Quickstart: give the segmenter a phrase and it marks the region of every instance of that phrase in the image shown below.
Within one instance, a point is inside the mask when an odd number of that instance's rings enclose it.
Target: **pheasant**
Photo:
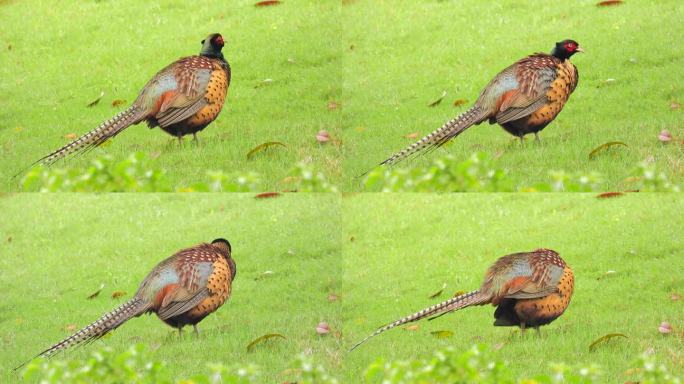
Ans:
[[[196,134],[216,119],[222,109],[231,77],[231,70],[221,51],[224,45],[223,37],[215,32],[202,41],[202,48],[199,55],[181,58],[158,72],[144,87],[132,105],[94,129],[37,161],[45,165],[50,165],[60,159],[72,154],[86,151],[102,144],[114,137],[130,126],[145,121],[150,128],[158,127],[181,140],[182,136],[190,134],[196,139]]]
[[[578,70],[568,59],[573,55],[584,50],[573,40],[564,40],[557,43],[550,54],[536,53],[520,60],[500,72],[483,90],[475,103],[471,108],[413,144],[383,161],[380,165],[392,165],[424,150],[436,149],[457,136],[470,127],[488,120],[490,124],[498,123],[509,133],[522,139],[524,135],[531,133],[539,140],[538,133],[554,120],[560,112],[578,83]]]
[[[532,252],[516,253],[501,257],[487,270],[484,281],[480,289],[460,295],[407,316],[384,326],[353,346],[350,351],[356,348],[373,337],[398,326],[431,316],[430,320],[456,310],[475,305],[491,304],[497,307],[494,313],[494,326],[519,326],[524,333],[525,327],[534,327],[538,332],[540,326],[548,324],[563,314],[568,306],[573,292],[574,278],[572,270],[555,251],[547,249],[538,249]]]
[[[145,314],[155,313],[165,323],[181,331],[185,325],[192,325],[196,333],[198,323],[225,303],[231,295],[232,282],[236,274],[236,265],[231,256],[231,245],[227,240],[219,238],[208,244],[200,244],[180,251],[155,266],[142,282],[133,298],[72,335],[53,345],[36,356],[50,357],[65,349],[98,339],[115,329],[130,319]]]

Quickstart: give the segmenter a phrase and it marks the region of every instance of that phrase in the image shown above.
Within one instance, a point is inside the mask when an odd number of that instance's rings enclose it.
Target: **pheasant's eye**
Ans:
[[[222,37],[223,36],[216,36],[213,41],[215,45],[220,46],[224,46],[224,41]]]

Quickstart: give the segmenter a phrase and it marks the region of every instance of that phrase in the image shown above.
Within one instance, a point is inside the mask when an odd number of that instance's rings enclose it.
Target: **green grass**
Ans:
[[[17,190],[17,183],[7,178],[41,156],[68,142],[64,135],[85,133],[120,110],[110,105],[115,98],[132,101],[151,75],[178,57],[197,53],[200,41],[208,32],[221,31],[228,41],[225,52],[234,72],[224,112],[201,135],[198,147],[188,141],[182,148],[167,134],[141,126],[130,128],[110,145],[97,150],[122,159],[132,152],[144,151],[157,157],[157,165],[167,170],[175,187],[201,182],[207,169],[261,173],[265,190],[288,188],[280,183],[298,161],[311,162],[343,190],[361,190],[361,183],[355,177],[413,141],[402,136],[412,133],[427,134],[467,108],[451,106],[455,99],[473,100],[496,73],[519,58],[536,51],[549,51],[555,42],[568,36],[578,40],[588,53],[572,57],[580,72],[580,84],[558,119],[543,131],[541,145],[528,140],[522,146],[501,128],[485,124],[473,128],[428,158],[449,152],[464,160],[474,151],[485,151],[498,158],[497,167],[508,170],[518,185],[527,186],[548,180],[548,170],[599,171],[607,179],[607,189],[629,189],[631,184],[624,180],[641,160],[653,161],[679,184],[684,178],[684,146],[677,143],[662,146],[657,139],[658,131],[668,128],[677,139],[684,138],[682,107],[672,111],[671,102],[684,103],[684,89],[676,81],[684,75],[684,47],[676,41],[684,32],[684,10],[678,0],[631,0],[618,7],[595,7],[596,0],[545,2],[543,7],[532,1],[483,2],[475,0],[453,1],[288,1],[276,7],[256,8],[253,0],[194,4],[174,0],[162,6],[131,1],[95,1],[63,3],[58,7],[46,1],[0,3],[3,22],[0,28],[0,141],[3,154],[0,169],[3,190]],[[618,140],[628,144],[589,161],[588,152],[605,142]],[[268,141],[282,141],[289,147],[270,149],[247,161],[248,150]],[[316,142],[315,133],[326,128],[336,140],[322,146]],[[88,159],[79,157],[58,166],[83,167]],[[104,91],[104,98],[93,109],[84,106]],[[446,90],[448,94],[437,107],[427,107]],[[414,160],[406,166],[424,165],[429,158]],[[340,108],[328,110],[328,102],[337,102]],[[266,79],[274,80],[270,85],[258,86]]]
[[[424,164],[441,153],[451,153],[465,160],[473,151],[485,151],[500,158],[497,166],[510,171],[519,186],[548,180],[548,170],[597,171],[606,176],[608,188],[630,188],[624,180],[639,161],[650,158],[677,180],[684,178],[683,145],[662,146],[656,138],[661,129],[669,129],[675,137],[683,138],[684,108],[670,110],[671,101],[684,101],[684,89],[674,79],[684,76],[684,46],[672,42],[684,33],[684,9],[678,0],[653,2],[633,0],[616,7],[598,8],[596,0],[574,1],[546,1],[542,7],[536,1],[419,1],[397,4],[391,1],[359,1],[343,8],[345,18],[364,28],[352,28],[347,36],[347,47],[354,46],[345,57],[345,96],[344,145],[345,175],[358,174],[414,141],[402,136],[416,132],[423,136],[465,110],[498,72],[523,56],[540,51],[549,52],[556,41],[566,38],[576,39],[588,52],[572,58],[580,73],[579,85],[559,117],[541,133],[541,146],[528,138],[523,145],[498,126],[485,123],[462,134],[450,145],[408,165]],[[589,160],[587,155],[595,148],[608,141],[622,141],[630,146]],[[437,107],[427,107],[444,92],[449,93]],[[359,184],[348,178],[343,189],[357,189]],[[460,107],[452,106],[455,99],[466,99],[469,103]],[[604,81],[611,78],[616,80],[607,86]]]
[[[228,366],[254,363],[262,366],[270,381],[285,381],[289,375],[278,376],[301,353],[309,354],[330,370],[338,370],[343,349],[339,337],[332,333],[321,338],[314,329],[320,321],[328,321],[332,330],[340,330],[340,302],[328,302],[328,293],[338,291],[341,283],[339,230],[340,224],[339,201],[331,194],[290,195],[276,199],[257,200],[250,194],[175,195],[127,194],[90,195],[70,194],[53,195],[23,194],[0,198],[2,257],[0,261],[0,293],[1,297],[0,336],[3,346],[0,352],[0,382],[15,382],[18,378],[9,370],[69,334],[66,325],[85,326],[132,296],[140,282],[155,265],[181,248],[223,237],[232,243],[237,270],[232,296],[226,304],[199,324],[201,334],[197,339],[189,327],[181,340],[175,330],[165,325],[153,315],[132,319],[100,342],[65,353],[62,358],[84,359],[94,350],[106,345],[122,353],[130,344],[143,343],[149,346],[151,359],[168,362],[173,377],[184,377],[208,372],[205,362],[216,362]],[[288,340],[267,341],[248,353],[246,346],[260,335],[282,333]],[[85,299],[101,285],[106,286],[94,300]],[[126,296],[118,300],[110,298],[114,291],[126,291]]]
[[[225,106],[218,119],[198,135],[200,145],[193,145],[191,136],[181,148],[172,137],[157,129],[151,131],[143,125],[131,127],[106,146],[85,156],[60,163],[58,167],[84,167],[90,157],[104,152],[123,160],[132,152],[143,151],[158,156],[156,167],[168,169],[173,186],[190,185],[204,180],[206,170],[254,171],[263,175],[264,189],[274,189],[299,161],[313,162],[338,184],[341,177],[340,144],[319,145],[314,136],[320,129],[327,129],[333,137],[340,137],[340,111],[328,109],[328,101],[340,98],[340,31],[335,4],[328,2],[299,2],[278,7],[255,8],[252,0],[242,1],[193,3],[173,0],[160,5],[131,2],[90,1],[56,5],[47,1],[0,3],[0,14],[4,20],[0,28],[0,142],[3,151],[0,173],[4,190],[17,190],[17,183],[7,179],[37,159],[68,142],[64,136],[71,133],[81,134],[91,130],[126,106],[115,108],[110,104],[117,99],[133,101],[142,87],[159,70],[179,57],[198,54],[201,40],[209,33],[220,31],[226,39],[224,54],[232,67],[233,75]],[[281,141],[288,146],[267,150],[248,161],[246,155],[254,147],[268,141]],[[95,107],[85,107],[102,92],[106,94]],[[269,85],[263,85],[264,79],[273,79]]]
[[[541,339],[531,332],[522,340],[517,328],[493,327],[493,306],[469,308],[430,322],[418,322],[419,330],[393,329],[369,341],[343,358],[343,373],[349,383],[368,365],[380,356],[392,360],[427,358],[438,348],[452,346],[458,350],[466,350],[474,343],[485,343],[492,349],[492,357],[506,361],[516,375],[527,377],[549,371],[548,364],[554,362],[584,365],[599,364],[605,372],[604,382],[625,382],[635,378],[624,373],[643,352],[652,349],[658,360],[680,375],[684,372],[684,337],[683,300],[671,301],[670,294],[684,292],[684,243],[681,235],[683,202],[675,195],[643,194],[603,200],[588,194],[564,195],[440,195],[398,194],[393,195],[363,194],[343,200],[344,250],[343,318],[345,345],[350,346],[382,325],[446,299],[458,291],[470,291],[479,287],[486,270],[499,256],[544,247],[557,250],[575,272],[575,292],[568,310],[557,320],[541,329]],[[589,353],[589,345],[601,336],[615,332],[625,333],[630,338],[612,340]],[[657,332],[661,321],[669,321],[676,331],[666,338]],[[438,330],[452,330],[454,337],[438,339],[429,333]],[[439,298],[429,299],[445,282],[447,287]]]

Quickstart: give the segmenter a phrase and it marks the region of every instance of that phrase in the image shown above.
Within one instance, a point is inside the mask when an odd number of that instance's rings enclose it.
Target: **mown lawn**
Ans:
[[[209,33],[220,32],[226,39],[224,54],[231,65],[233,77],[224,108],[217,120],[198,135],[199,144],[192,143],[191,135],[181,148],[172,137],[157,129],[151,131],[144,125],[132,126],[109,145],[78,158],[59,163],[57,167],[84,167],[90,158],[106,153],[123,160],[132,152],[143,151],[156,158],[155,167],[167,169],[173,185],[184,186],[206,180],[206,170],[221,170],[229,173],[253,171],[262,175],[265,189],[275,189],[298,161],[312,162],[338,183],[342,176],[339,142],[320,146],[315,137],[318,130],[325,129],[334,137],[340,137],[339,111],[328,107],[329,102],[341,98],[340,63],[342,55],[338,10],[333,2],[297,2],[278,7],[254,8],[254,1],[209,2],[197,3],[170,1],[162,5],[133,1],[118,2],[94,1],[57,4],[47,1],[3,2],[0,6],[0,114],[0,142],[3,160],[0,164],[1,189],[17,190],[17,180],[8,179],[37,159],[68,142],[66,135],[86,133],[124,108],[155,73],[179,57],[198,54],[202,41]],[[252,148],[269,141],[281,142],[288,146],[268,149],[247,160],[247,154]],[[101,91],[106,95],[91,109],[85,106],[98,97]],[[127,100],[120,108],[111,106],[114,100]]]
[[[570,37],[578,40],[588,53],[572,57],[580,72],[580,84],[558,119],[541,133],[541,145],[528,140],[522,146],[498,126],[478,125],[430,157],[449,152],[465,159],[474,151],[483,151],[498,159],[496,166],[508,170],[516,185],[527,186],[548,180],[548,170],[604,174],[607,189],[630,189],[630,173],[640,161],[654,162],[676,182],[684,180],[684,147],[677,141],[664,145],[658,141],[658,132],[667,128],[679,142],[684,138],[684,90],[676,81],[684,75],[684,47],[675,41],[684,34],[684,9],[678,0],[649,1],[635,0],[613,7],[596,7],[596,0],[545,2],[543,7],[532,1],[481,2],[476,0],[454,1],[287,1],[275,7],[254,7],[255,1],[207,2],[196,4],[173,0],[162,6],[127,0],[118,2],[95,1],[59,4],[44,1],[0,3],[0,133],[2,190],[18,190],[17,181],[8,178],[46,153],[68,142],[67,135],[85,133],[123,108],[111,106],[116,99],[131,102],[154,73],[178,57],[198,53],[200,41],[210,32],[221,31],[228,42],[224,52],[233,69],[233,79],[222,115],[199,136],[199,146],[188,141],[182,148],[166,133],[137,125],[115,139],[113,143],[84,157],[61,163],[57,167],[83,167],[89,158],[106,153],[120,159],[140,150],[155,158],[155,166],[167,170],[174,186],[187,186],[206,179],[206,170],[261,173],[264,190],[289,188],[283,181],[297,162],[310,162],[343,190],[361,190],[361,183],[355,177],[415,140],[409,134],[424,135],[465,110],[494,75],[514,61],[535,51],[549,51],[556,41]],[[588,154],[599,145],[612,141],[622,141],[629,147],[617,147],[589,161]],[[271,148],[248,160],[246,154],[260,143],[278,140],[288,146]],[[332,140],[321,146],[314,137],[320,129],[329,130]],[[102,92],[106,94],[96,106],[85,107]],[[428,158],[405,163],[405,167],[425,164]],[[440,104],[428,108],[445,90],[447,94]],[[454,108],[453,104],[459,98],[468,102]]]
[[[341,278],[339,201],[332,195],[289,196],[277,199],[257,200],[251,195],[176,195],[128,194],[88,195],[66,194],[54,195],[23,194],[0,198],[1,222],[0,292],[1,296],[0,337],[3,347],[0,353],[0,382],[17,382],[17,376],[10,369],[73,332],[66,328],[85,326],[132,296],[140,282],[155,265],[181,248],[223,237],[232,243],[237,269],[232,296],[226,304],[199,324],[200,336],[195,338],[191,328],[186,328],[183,337],[152,315],[132,319],[107,337],[90,345],[67,352],[58,358],[85,359],[93,350],[108,346],[121,353],[131,344],[145,343],[150,351],[150,359],[165,361],[175,378],[210,372],[205,363],[214,362],[228,366],[258,364],[270,381],[279,382],[291,379],[285,371],[300,352],[309,355],[332,371],[338,371],[343,352],[339,337],[332,333],[322,337],[316,333],[317,323],[327,321],[332,329],[340,329],[340,302],[329,302],[328,294],[339,291]],[[247,345],[259,336],[278,332],[288,339],[267,341],[248,352]],[[102,283],[105,287],[95,299],[87,299]],[[111,297],[118,290],[126,293],[119,300]]]
[[[586,365],[599,364],[604,372],[604,382],[627,382],[636,378],[625,373],[643,352],[652,351],[660,361],[680,375],[684,372],[684,301],[681,297],[684,289],[684,243],[681,233],[684,223],[681,214],[684,204],[677,196],[664,194],[636,195],[602,201],[588,194],[542,195],[428,195],[414,194],[384,195],[362,194],[344,199],[344,252],[343,317],[345,346],[349,347],[383,325],[448,298],[456,292],[478,289],[487,268],[500,256],[545,247],[558,251],[575,272],[575,291],[568,310],[556,321],[542,328],[539,339],[532,330],[522,339],[517,328],[492,327],[494,307],[489,306],[468,308],[432,321],[419,322],[417,329],[398,327],[376,337],[343,358],[343,372],[349,383],[368,365],[380,356],[389,360],[406,360],[430,357],[435,349],[450,346],[465,351],[474,343],[487,344],[495,358],[504,360],[517,375],[530,377],[543,372],[551,373],[550,363]],[[628,338],[613,339],[589,352],[589,345],[601,336],[615,332],[624,333]],[[662,321],[671,322],[674,332],[668,336],[661,335],[657,329]],[[430,333],[442,330],[454,332],[452,337],[439,339]],[[446,288],[438,298],[428,298],[446,284]]]

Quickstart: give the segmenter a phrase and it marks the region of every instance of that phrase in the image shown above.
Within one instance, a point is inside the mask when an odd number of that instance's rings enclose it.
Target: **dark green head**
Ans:
[[[220,33],[214,33],[209,35],[206,39],[202,40],[202,48],[200,54],[202,56],[224,59],[224,57],[221,51],[224,45],[224,40]]]
[[[569,39],[557,42],[554,48],[550,54],[562,60],[568,59],[576,53],[581,52],[585,52],[579,45],[576,41]]]

